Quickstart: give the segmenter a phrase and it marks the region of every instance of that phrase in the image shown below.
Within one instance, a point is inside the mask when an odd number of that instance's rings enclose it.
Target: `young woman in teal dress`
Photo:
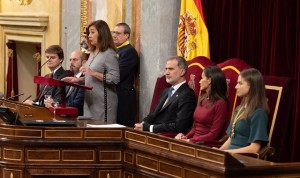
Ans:
[[[228,128],[226,133],[229,137],[227,141],[218,149],[233,153],[257,153],[261,149],[262,145],[265,145],[268,141],[267,125],[268,121],[268,115],[269,109],[265,92],[265,87],[263,78],[261,74],[258,70],[251,68],[252,69],[247,69],[241,72],[238,78],[237,84],[236,86],[237,94],[242,100],[240,105],[236,108],[235,113]]]

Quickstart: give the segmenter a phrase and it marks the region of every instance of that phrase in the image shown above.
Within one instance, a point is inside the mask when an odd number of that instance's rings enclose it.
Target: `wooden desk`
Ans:
[[[98,124],[94,121],[77,121],[77,127],[45,127],[15,126],[0,124],[0,178],[95,178],[159,178],[163,177],[178,178],[226,177],[300,177],[300,163],[277,163],[260,160],[240,155],[233,155],[219,150],[184,142],[154,134],[146,132],[137,131],[130,128],[90,128],[86,127],[87,123]],[[48,109],[24,105],[14,102],[0,100],[0,104],[4,105],[14,111],[19,112],[20,119],[52,119],[52,114]]]
[[[101,178],[148,178],[171,177],[195,178],[204,177],[239,177],[243,176],[254,177],[275,177],[278,175],[285,177],[294,176],[300,176],[300,163],[276,163],[259,160],[239,155],[231,155],[221,151],[183,142],[157,135],[149,133],[137,131],[129,128],[110,128],[101,129],[84,127],[85,123],[80,123],[82,126],[70,128],[52,128],[17,126],[0,125],[0,133],[1,137],[0,144],[1,157],[0,161],[1,169],[1,173],[0,177],[7,178],[70,177],[74,178],[78,177]]]

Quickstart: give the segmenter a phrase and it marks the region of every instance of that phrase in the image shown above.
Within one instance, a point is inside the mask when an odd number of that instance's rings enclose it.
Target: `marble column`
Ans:
[[[149,112],[151,102],[156,80],[157,77],[163,75],[165,68],[165,64],[167,59],[171,56],[177,55],[176,54],[177,30],[179,17],[180,7],[180,1],[172,0],[141,0],[141,26],[140,49],[140,109],[140,119],[144,118]]]

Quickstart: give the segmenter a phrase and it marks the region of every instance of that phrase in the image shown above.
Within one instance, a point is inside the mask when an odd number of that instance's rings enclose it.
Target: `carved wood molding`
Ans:
[[[46,15],[38,14],[34,14],[16,13],[0,13],[0,25],[18,26],[31,27],[36,27],[41,28],[44,30],[48,25],[49,17]]]

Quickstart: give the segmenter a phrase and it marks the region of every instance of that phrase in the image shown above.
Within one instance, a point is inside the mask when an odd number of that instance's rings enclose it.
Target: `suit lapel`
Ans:
[[[168,96],[167,92],[164,92],[164,95],[163,95],[161,100],[159,102],[157,106],[157,108],[161,108],[158,110],[162,110],[164,106],[164,104]]]
[[[62,74],[62,67],[60,67],[54,74],[53,78],[58,79],[59,79],[61,74]]]
[[[182,84],[172,96],[168,102],[164,105],[162,107],[160,111],[160,112],[162,111],[169,106],[169,105],[177,100],[179,95],[180,95],[181,91],[185,88],[186,83],[185,83],[183,84]],[[167,93],[166,96],[165,98],[167,98]]]

